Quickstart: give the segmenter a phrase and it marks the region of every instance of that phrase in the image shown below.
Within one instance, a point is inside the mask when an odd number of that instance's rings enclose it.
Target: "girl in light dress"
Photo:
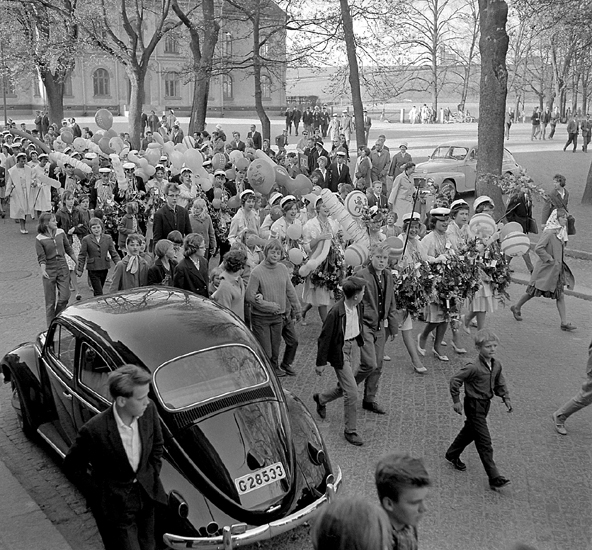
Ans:
[[[184,167],[181,172],[180,177],[180,182],[179,186],[180,194],[177,200],[177,205],[189,210],[191,207],[193,202],[197,196],[197,186],[193,181],[193,174],[191,169],[187,167]]]
[[[243,233],[248,229],[258,233],[260,225],[260,216],[255,210],[256,199],[254,191],[249,189],[240,193],[241,208],[236,212],[231,221],[228,239],[232,246],[236,240],[240,241]]]

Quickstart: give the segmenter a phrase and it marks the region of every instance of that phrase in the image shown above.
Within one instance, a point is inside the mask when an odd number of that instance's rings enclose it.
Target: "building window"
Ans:
[[[171,54],[179,54],[179,44],[176,37],[173,33],[169,31],[165,36],[164,49],[164,53]]]
[[[271,79],[270,77],[266,75],[262,75],[261,78],[261,85],[262,99],[265,100],[271,100]]]
[[[224,75],[222,78],[223,95],[223,99],[228,100],[233,99],[233,81],[232,77],[228,75]]]
[[[64,84],[63,91],[65,97],[72,97],[73,95],[72,78],[71,73],[68,73],[65,78],[64,80]]]
[[[265,43],[261,45],[259,50],[259,54],[261,57],[268,58],[269,50],[269,43],[266,41]]]
[[[180,97],[180,82],[177,73],[171,72],[165,74],[165,97],[170,98]]]
[[[101,68],[96,70],[93,74],[93,94],[95,97],[100,96],[110,96],[110,79],[108,71],[105,69]]]
[[[231,57],[232,55],[232,48],[233,40],[232,35],[230,32],[226,32],[223,37],[222,44],[222,56],[225,57]]]

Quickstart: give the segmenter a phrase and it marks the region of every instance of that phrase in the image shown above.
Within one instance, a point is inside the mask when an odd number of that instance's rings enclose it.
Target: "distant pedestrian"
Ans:
[[[572,116],[569,121],[566,128],[568,135],[568,139],[563,149],[564,153],[567,148],[570,144],[573,144],[573,153],[575,153],[577,149],[577,140],[579,131],[579,127],[577,117]]]
[[[478,357],[472,362],[468,363],[450,379],[450,392],[452,397],[454,411],[461,416],[463,409],[463,405],[460,400],[460,389],[464,385],[465,394],[464,399],[465,424],[446,452],[445,458],[459,471],[466,471],[466,466],[460,459],[461,454],[470,443],[474,442],[489,479],[490,489],[500,489],[511,482],[500,474],[493,458],[493,449],[487,421],[491,400],[496,395],[501,397],[509,413],[513,410],[505,380],[503,376],[501,363],[495,357],[500,338],[490,330],[484,329],[477,332],[475,339],[475,345],[479,353]]]
[[[375,474],[375,482],[379,500],[382,507],[388,515],[393,533],[393,550],[418,550],[418,532],[417,528],[426,510],[425,501],[428,495],[431,482],[429,475],[421,459],[415,458],[405,453],[392,453],[381,458],[376,467]]]
[[[553,139],[555,132],[557,124],[558,123],[560,119],[560,115],[558,107],[556,106],[551,116],[550,125],[551,129],[549,135],[549,139]]]
[[[535,107],[535,108],[531,117],[532,130],[531,135],[531,141],[534,139],[540,139],[541,128],[540,123],[541,125],[541,115],[539,107]]]
[[[565,422],[571,415],[592,404],[592,341],[588,349],[588,358],[586,372],[586,379],[581,389],[577,395],[572,398],[556,411],[552,414],[556,431],[562,435],[567,435],[567,431],[565,428]]]

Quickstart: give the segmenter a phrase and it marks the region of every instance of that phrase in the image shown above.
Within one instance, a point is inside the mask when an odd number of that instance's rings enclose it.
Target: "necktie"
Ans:
[[[341,166],[342,165],[338,164],[338,174],[339,178],[341,174]]]

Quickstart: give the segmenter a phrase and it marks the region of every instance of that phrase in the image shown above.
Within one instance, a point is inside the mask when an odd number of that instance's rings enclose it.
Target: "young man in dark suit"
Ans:
[[[160,239],[166,238],[169,233],[174,230],[178,230],[184,236],[192,232],[189,215],[186,209],[177,205],[177,200],[180,194],[179,185],[172,183],[165,185],[164,192],[166,204],[157,211],[154,216],[153,237],[153,241],[155,245]]]
[[[167,497],[159,478],[163,452],[163,438],[157,410],[148,397],[151,374],[136,365],[124,365],[111,373],[108,379],[109,391],[114,401],[110,408],[94,417],[82,427],[65,460],[64,469],[76,479],[82,479],[90,464],[92,470],[89,490],[90,502],[106,550],[152,550],[156,549],[155,532],[155,508],[157,503],[167,504]]]
[[[336,153],[336,162],[331,166],[330,175],[330,181],[328,186],[331,191],[335,193],[338,192],[338,185],[341,183],[345,183],[352,184],[351,176],[349,170],[349,168],[346,163],[346,154],[343,150]]]
[[[247,135],[247,138],[251,138],[253,141],[255,149],[261,149],[262,147],[262,138],[261,133],[256,130],[256,126],[251,124],[250,131]]]

